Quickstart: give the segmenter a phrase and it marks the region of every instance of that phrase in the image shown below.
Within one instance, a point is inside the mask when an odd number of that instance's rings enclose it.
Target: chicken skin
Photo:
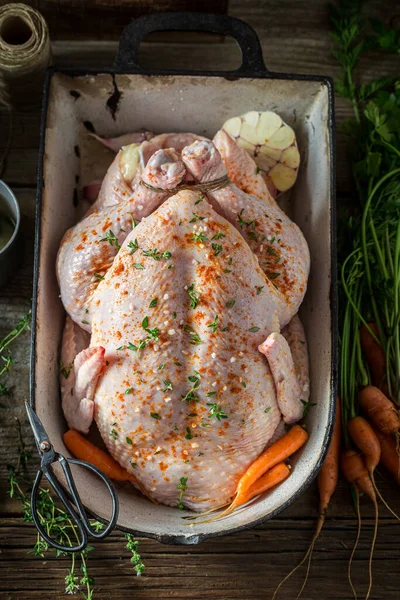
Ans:
[[[276,429],[281,415],[270,370],[258,347],[272,332],[281,329],[281,298],[275,287],[267,283],[255,257],[238,231],[215,212],[205,199],[197,205],[198,194],[183,190],[168,200],[129,235],[93,298],[91,313],[91,347],[104,347],[107,364],[98,382],[95,395],[95,420],[109,451],[120,464],[134,474],[152,497],[160,502],[175,505],[178,497],[177,485],[181,477],[188,477],[184,505],[195,510],[205,510],[226,503],[234,492],[238,479],[245,469],[260,453]],[[129,250],[129,244],[134,236],[139,247],[133,255]],[[213,248],[213,238],[220,242],[221,250]]]

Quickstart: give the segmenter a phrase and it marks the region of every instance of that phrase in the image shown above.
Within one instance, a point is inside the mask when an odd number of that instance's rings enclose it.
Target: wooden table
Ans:
[[[317,514],[317,490],[313,485],[302,497],[276,519],[254,529],[226,537],[214,539],[193,547],[167,547],[150,540],[141,540],[140,548],[146,567],[145,575],[139,578],[132,572],[122,533],[116,532],[90,554],[91,573],[96,579],[96,599],[168,599],[268,599],[278,582],[301,558],[311,538]],[[18,441],[16,418],[20,420],[26,445],[32,449],[32,438],[27,426],[23,404],[29,393],[29,334],[25,333],[12,348],[17,361],[9,375],[12,397],[0,397],[1,462],[0,467],[1,512],[0,519],[0,598],[6,600],[60,599],[69,597],[64,594],[64,580],[68,563],[66,559],[56,559],[51,552],[42,560],[28,553],[37,539],[34,527],[20,520],[19,505],[8,497],[7,464],[16,462]],[[229,13],[245,20],[256,29],[261,39],[266,64],[272,71],[338,75],[328,35],[328,6],[326,1],[229,0]],[[12,281],[0,293],[0,338],[10,329],[29,308],[31,302],[36,173],[40,114],[39,110],[14,114],[12,144],[3,178],[15,189],[22,211],[22,228],[24,240],[24,263]],[[346,568],[356,529],[356,521],[348,487],[341,481],[333,500],[324,532],[315,549],[309,582],[303,596],[305,600],[351,599],[352,595],[347,581]],[[192,67],[201,64],[206,69],[235,67],[238,57],[233,42],[202,42],[196,38],[192,43],[149,42],[142,47],[142,63],[148,66]],[[371,599],[400,599],[400,525],[382,508],[374,562],[374,585]],[[54,41],[54,56],[56,65],[95,66],[110,65],[116,52],[116,42],[96,41],[74,41],[72,34],[70,41]],[[354,577],[361,599],[365,595],[367,580],[367,563],[373,527],[373,512],[369,502],[362,499],[363,526],[359,547],[354,563]],[[338,195],[341,202],[351,202],[353,194],[346,152],[346,141],[339,134],[337,143]],[[372,51],[362,62],[363,78],[398,74],[398,60]],[[400,10],[393,0],[369,2],[369,13],[387,21]],[[398,492],[380,475],[379,486],[390,504],[400,510]],[[279,597],[289,600],[296,597],[301,579],[297,574],[288,583]],[[352,114],[346,101],[337,98],[336,117],[338,125]],[[0,131],[5,132],[7,115],[1,112]],[[30,469],[34,470],[36,463],[33,459]],[[5,140],[1,134],[0,149]]]

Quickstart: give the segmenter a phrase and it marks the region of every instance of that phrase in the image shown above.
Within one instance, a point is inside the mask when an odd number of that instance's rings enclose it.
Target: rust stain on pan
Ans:
[[[114,90],[112,94],[109,98],[106,103],[107,108],[110,112],[114,120],[116,120],[116,114],[119,108],[119,105],[123,94],[119,90],[116,81],[115,75],[113,73],[112,78],[113,86]]]

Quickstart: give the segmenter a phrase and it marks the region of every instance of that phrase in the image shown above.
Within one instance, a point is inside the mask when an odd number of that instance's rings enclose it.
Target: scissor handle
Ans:
[[[89,535],[94,538],[99,540],[105,538],[114,528],[117,521],[119,510],[119,505],[117,493],[110,479],[99,469],[92,464],[88,462],[76,459],[66,459],[62,455],[58,455],[59,460],[63,468],[74,503],[76,505],[84,527]],[[77,490],[68,463],[74,464],[88,469],[97,475],[105,484],[110,494],[112,503],[112,512],[110,520],[105,529],[99,532],[95,531],[91,526]]]
[[[51,467],[43,466],[37,475],[32,490],[31,503],[33,520],[40,534],[46,541],[50,545],[65,552],[75,552],[83,550],[87,546],[88,540],[88,535],[96,539],[102,539],[106,537],[115,526],[118,516],[119,507],[117,495],[112,483],[107,476],[96,467],[88,462],[75,459],[67,459],[61,455],[56,454],[56,459],[60,463],[64,473],[69,491],[72,497],[72,501],[68,498],[64,490],[52,472]],[[40,521],[37,505],[37,499],[38,491],[43,474],[45,474],[49,482],[60,499],[64,507],[79,531],[80,542],[75,546],[65,546],[50,538]],[[106,528],[100,532],[95,531],[91,526],[90,522],[82,503],[77,489],[68,463],[84,467],[90,470],[103,480],[110,494],[112,502],[112,513],[111,518]]]
[[[73,508],[64,491],[58,484],[53,477],[49,478],[50,470],[46,474],[47,478],[56,492],[59,498],[70,517],[78,529],[80,542],[75,546],[65,546],[52,539],[44,528],[40,519],[37,505],[38,493],[41,481],[44,473],[40,469],[37,474],[32,488],[31,497],[31,510],[34,523],[41,537],[52,547],[64,552],[77,552],[82,550],[88,545],[88,537],[86,529]]]

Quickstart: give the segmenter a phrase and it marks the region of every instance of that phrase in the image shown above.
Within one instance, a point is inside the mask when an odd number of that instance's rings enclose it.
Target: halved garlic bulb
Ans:
[[[256,111],[251,111],[246,114],[228,119],[224,124],[222,128],[235,139],[237,144],[248,152],[254,159],[258,167],[261,171],[270,189],[275,189],[279,192],[284,192],[293,186],[296,180],[300,161],[300,156],[294,131],[275,113],[271,111],[260,112]]]

